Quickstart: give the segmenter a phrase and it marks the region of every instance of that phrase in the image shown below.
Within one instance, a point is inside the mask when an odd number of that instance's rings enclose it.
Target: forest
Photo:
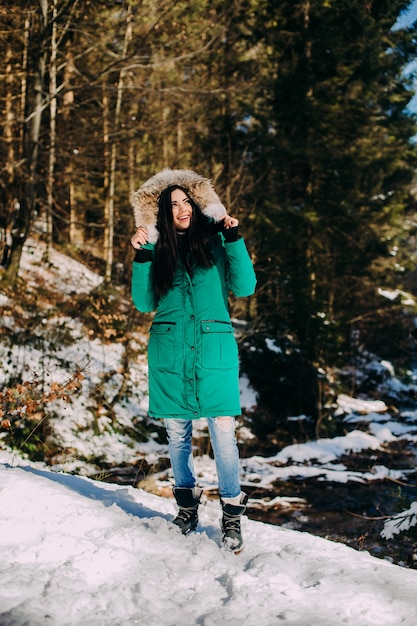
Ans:
[[[239,335],[242,368],[258,394],[258,435],[265,438],[278,428],[288,429],[287,416],[304,414],[311,418],[307,437],[333,429],[329,407],[337,393],[369,391],[337,374],[339,368],[376,353],[406,373],[416,355],[410,332],[415,325],[417,286],[416,144],[417,118],[410,104],[415,93],[417,25],[396,26],[398,18],[411,8],[409,0],[188,0],[84,0],[5,1],[0,8],[0,96],[3,115],[0,121],[0,292],[35,308],[42,289],[30,301],[21,273],[22,250],[34,234],[46,246],[41,262],[48,269],[54,248],[104,277],[89,301],[75,286],[71,298],[57,304],[71,317],[83,316],[90,332],[118,339],[135,325],[147,323],[137,312],[121,313],[112,304],[115,293],[129,295],[134,225],[130,194],[162,167],[192,169],[209,178],[230,214],[237,217],[255,265],[259,285],[254,297],[232,302],[234,318],[246,321]],[[23,382],[17,377],[8,378],[6,388]],[[1,336],[5,341],[11,330],[3,323]]]

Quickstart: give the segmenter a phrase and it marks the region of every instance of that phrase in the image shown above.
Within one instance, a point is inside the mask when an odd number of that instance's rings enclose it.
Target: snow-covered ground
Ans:
[[[115,397],[123,382],[123,344],[88,335],[79,320],[58,314],[32,322],[32,334],[40,341],[0,343],[0,387],[16,375],[28,381],[41,374],[50,383],[65,381],[78,367],[84,375],[79,391],[70,394],[70,401],[56,400],[47,404],[55,449],[53,472],[44,464],[32,462],[0,441],[0,548],[0,626],[87,626],[143,624],[147,626],[241,626],[268,626],[282,623],[298,626],[417,624],[416,572],[335,543],[293,530],[244,519],[243,528],[247,546],[241,555],[228,554],[220,545],[219,505],[206,497],[218,486],[214,462],[207,454],[194,458],[200,484],[206,490],[197,533],[183,538],[170,523],[175,511],[170,468],[152,473],[152,489],[164,498],[136,488],[115,486],[87,478],[97,471],[96,458],[107,464],[155,464],[169,452],[156,435],[142,442],[132,435],[139,424],[158,427],[147,416],[146,337],[141,329],[132,332],[130,348],[137,352],[129,370],[130,380],[121,399],[114,404],[112,417],[105,411],[93,413],[91,406],[98,389],[103,399]],[[276,481],[314,477],[321,481],[366,483],[377,480],[406,481],[410,470],[395,470],[382,464],[363,471],[352,471],[341,461],[347,453],[383,449],[384,445],[404,439],[415,444],[417,437],[417,411],[410,410],[394,416],[384,402],[339,395],[336,412],[346,425],[346,435],[287,446],[268,457],[256,456],[241,460],[242,487],[269,489]],[[76,262],[54,251],[51,266],[45,267],[41,242],[29,240],[24,252],[21,275],[30,289],[41,283],[71,299],[72,292],[88,292],[99,284],[101,278]],[[387,540],[416,523],[416,505],[385,524],[384,535]],[[21,313],[14,316],[13,301],[0,293],[3,327],[17,332]],[[393,394],[403,389],[389,364],[376,364]],[[246,378],[241,379],[242,405],[248,409],[256,405],[256,395]],[[263,500],[262,507],[290,506],[297,498]],[[243,444],[252,438],[247,427],[240,427],[237,436]],[[65,341],[55,341],[60,332],[65,332]],[[195,424],[197,430],[204,430],[204,420]],[[252,507],[261,502],[250,500]]]
[[[114,486],[67,474],[53,472],[39,465],[29,464],[0,451],[0,493],[2,505],[0,511],[0,626],[131,626],[138,624],[145,626],[273,626],[280,624],[295,626],[414,626],[417,622],[417,571],[402,568],[340,544],[309,535],[242,518],[246,548],[239,556],[228,552],[221,546],[218,522],[221,511],[215,502],[207,501],[201,506],[200,525],[197,532],[184,538],[170,522],[175,511],[173,499],[162,498],[131,487]]]

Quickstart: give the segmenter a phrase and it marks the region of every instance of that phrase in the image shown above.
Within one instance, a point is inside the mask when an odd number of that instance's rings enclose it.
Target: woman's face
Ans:
[[[179,189],[174,189],[171,194],[171,201],[173,220],[174,227],[178,231],[183,231],[188,229],[190,225],[193,210],[189,198],[183,190]]]

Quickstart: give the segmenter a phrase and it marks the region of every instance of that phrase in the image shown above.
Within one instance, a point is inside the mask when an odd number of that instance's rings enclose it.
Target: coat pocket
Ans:
[[[175,366],[176,342],[175,335],[175,322],[154,322],[151,327],[148,348],[148,360],[149,366],[158,369],[173,369]]]
[[[207,320],[201,322],[202,340],[202,352],[201,356],[202,362],[202,367],[208,369],[226,369],[238,367],[238,352],[237,343],[235,339],[232,324],[229,322]]]

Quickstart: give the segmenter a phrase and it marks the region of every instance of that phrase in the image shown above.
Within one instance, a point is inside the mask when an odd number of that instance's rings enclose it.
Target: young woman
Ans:
[[[196,484],[192,454],[192,426],[195,419],[206,417],[217,470],[222,514],[223,541],[230,550],[239,551],[243,547],[240,520],[248,498],[241,490],[239,480],[239,455],[236,441],[234,418],[240,414],[238,349],[230,319],[228,304],[229,289],[235,296],[249,296],[254,292],[256,280],[252,263],[243,240],[238,233],[238,220],[228,215],[209,180],[190,170],[174,170],[166,169],[149,179],[132,197],[137,231],[130,240],[136,251],[132,275],[132,298],[137,309],[143,312],[157,311],[150,330],[148,350],[149,378],[149,413],[152,417],[165,419],[170,455],[175,484],[173,491],[179,510],[174,522],[184,535],[195,529],[198,522],[198,507],[202,491]]]

